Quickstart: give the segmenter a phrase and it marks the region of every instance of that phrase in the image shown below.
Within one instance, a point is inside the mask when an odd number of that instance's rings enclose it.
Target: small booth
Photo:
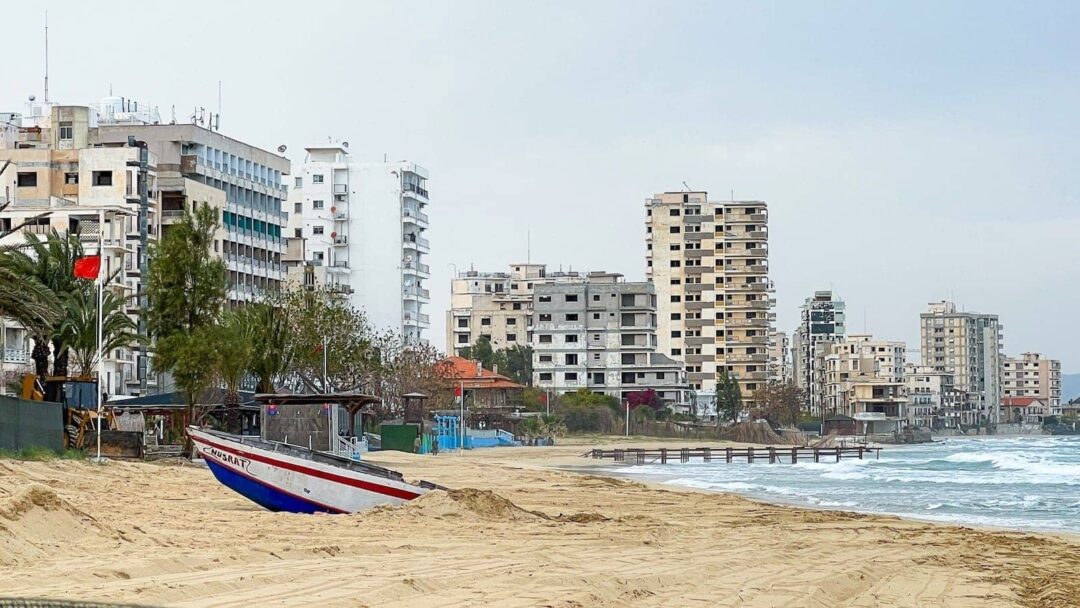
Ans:
[[[356,393],[329,393],[325,394],[255,394],[255,401],[260,403],[262,411],[262,439],[323,451],[359,461],[369,448],[364,432],[363,415],[371,413],[369,405],[381,401],[377,397]]]

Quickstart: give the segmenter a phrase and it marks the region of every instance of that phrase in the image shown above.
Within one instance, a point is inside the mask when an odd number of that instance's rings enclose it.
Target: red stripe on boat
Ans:
[[[417,498],[421,494],[411,491],[378,484],[318,470],[289,462],[269,458],[253,453],[222,445],[209,440],[200,438],[198,441],[227,452],[274,466],[360,489],[405,500],[411,500]]]
[[[346,514],[350,512],[311,499],[306,497],[295,494],[282,489],[256,477],[244,471],[236,469],[227,464],[222,461],[215,459],[211,455],[211,458],[215,464],[227,469],[231,472],[246,478],[262,486],[301,501],[309,503],[330,511],[336,514]]]

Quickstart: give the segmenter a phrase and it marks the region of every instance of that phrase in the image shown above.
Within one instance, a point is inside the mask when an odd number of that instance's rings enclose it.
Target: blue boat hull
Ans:
[[[269,510],[277,512],[303,513],[307,514],[320,513],[335,513],[339,512],[275,489],[267,485],[237,473],[223,466],[211,461],[205,461],[213,474],[223,485]]]

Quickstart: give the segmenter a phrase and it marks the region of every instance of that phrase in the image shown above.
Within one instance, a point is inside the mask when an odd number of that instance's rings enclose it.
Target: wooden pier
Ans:
[[[641,449],[633,448],[608,450],[594,449],[582,456],[598,459],[607,459],[632,464],[647,464],[675,462],[687,463],[692,459],[699,459],[705,462],[723,462],[727,463],[740,462],[753,463],[759,461],[766,461],[772,464],[795,464],[799,462],[840,462],[844,457],[863,459],[872,456],[876,459],[880,456],[881,448],[861,446],[852,447],[767,447],[719,448],[671,448]]]

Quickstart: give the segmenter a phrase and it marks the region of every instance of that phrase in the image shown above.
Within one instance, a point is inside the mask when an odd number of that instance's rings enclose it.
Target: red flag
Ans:
[[[455,385],[454,388],[454,396],[457,397],[461,397],[462,395],[462,389],[461,385]]]
[[[77,259],[74,264],[73,271],[74,277],[93,280],[98,278],[101,265],[101,258],[97,255],[91,256],[84,256]]]

